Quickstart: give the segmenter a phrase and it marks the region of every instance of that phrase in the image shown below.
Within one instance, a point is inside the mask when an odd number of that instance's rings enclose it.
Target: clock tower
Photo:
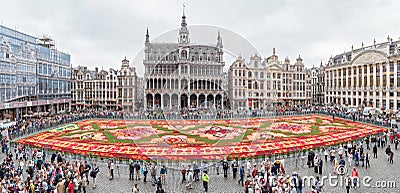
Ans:
[[[181,28],[179,31],[179,44],[182,45],[188,45],[190,43],[189,38],[189,32],[187,28],[186,18],[185,13],[183,8],[183,13],[182,17]]]

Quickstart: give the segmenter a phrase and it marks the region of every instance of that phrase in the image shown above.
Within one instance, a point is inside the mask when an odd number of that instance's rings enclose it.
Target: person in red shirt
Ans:
[[[358,181],[359,177],[358,172],[355,167],[353,167],[352,174],[353,183],[353,187],[356,188],[358,185]]]
[[[70,193],[74,193],[74,184],[72,180],[70,180],[70,181],[67,188],[68,189],[67,192]]]

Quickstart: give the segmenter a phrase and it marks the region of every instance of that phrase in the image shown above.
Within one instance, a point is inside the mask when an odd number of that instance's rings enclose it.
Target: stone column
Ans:
[[[221,97],[221,109],[223,110],[224,109],[223,100],[224,96],[222,94]]]
[[[155,95],[153,93],[152,95],[153,101],[152,99],[153,104],[151,105],[153,105],[152,108],[154,111],[155,101]]]
[[[161,109],[164,109],[164,103],[163,96],[164,94],[159,95],[161,96]]]
[[[200,107],[199,106],[199,95],[196,95],[196,108]]]
[[[187,104],[188,104],[187,107],[190,108],[190,94],[188,97]]]
[[[216,105],[215,101],[216,99],[216,95],[214,93],[213,98],[213,107],[216,108],[216,106],[214,105]]]
[[[145,91],[143,99],[144,110],[146,111],[147,109],[147,96]]]
[[[172,96],[173,95],[169,96],[169,109],[172,109]]]

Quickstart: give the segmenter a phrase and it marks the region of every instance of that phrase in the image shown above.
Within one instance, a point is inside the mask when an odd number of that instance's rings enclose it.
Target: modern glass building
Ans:
[[[48,37],[37,38],[0,25],[0,120],[7,118],[13,119],[42,112],[52,112],[68,110],[71,101],[70,86],[70,55],[59,51],[55,48],[53,39]]]

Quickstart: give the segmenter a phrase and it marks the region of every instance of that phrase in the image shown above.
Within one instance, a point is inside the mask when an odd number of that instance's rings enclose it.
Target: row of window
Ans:
[[[329,80],[328,78],[327,83],[327,87],[348,87],[346,86],[351,87],[353,86],[351,85],[356,85],[354,86],[359,87],[370,86],[371,87],[375,85],[378,86],[387,86],[385,85],[392,87],[395,85],[395,79],[394,75],[390,75],[389,77],[389,81],[388,83],[387,78],[385,74],[382,78],[370,78],[369,81],[369,85],[368,83],[368,79],[367,77],[361,78],[363,77],[358,77],[358,80],[355,76],[353,79],[350,78],[347,79],[347,81],[342,79],[338,81]],[[400,87],[400,78],[397,81],[397,87]],[[381,81],[382,79],[382,84],[381,85]],[[352,80],[353,80],[353,84],[352,84]],[[342,86],[342,82],[343,80],[343,84]],[[400,74],[399,75],[398,77],[400,77]]]
[[[346,95],[346,92],[340,93],[342,92],[334,92],[330,91],[329,93],[328,91],[328,94],[333,95]],[[370,93],[369,91],[369,96],[373,96],[374,92],[376,95],[376,96],[380,96],[380,91],[374,91],[376,92],[371,91]],[[393,97],[395,92],[382,92],[382,96],[386,96],[387,93],[389,93],[389,96],[392,97]],[[358,92],[358,96],[362,96],[362,94],[365,96],[367,96],[368,92]],[[347,96],[348,95],[350,96],[352,93],[352,96],[356,96],[357,92],[347,92]],[[400,97],[400,92],[397,92],[397,96]]]
[[[16,96],[16,90],[18,89],[14,88],[9,88],[3,89],[4,88],[0,89],[0,99],[3,100],[7,100],[11,99],[16,98],[17,94]]]
[[[70,81],[64,80],[54,80],[42,78],[39,78],[39,89],[40,93],[44,94],[59,93],[66,93],[70,92],[70,90],[71,86]]]
[[[115,91],[105,92],[107,91],[99,92],[93,92],[87,91],[85,92],[78,92],[72,93],[73,98],[76,99],[85,99],[90,98],[99,100],[102,99],[115,99],[117,95],[117,92]]]
[[[50,63],[55,63],[66,67],[70,67],[70,55],[62,52],[44,47],[40,46],[37,47],[38,55],[38,59],[43,60]]]
[[[363,99],[347,98],[340,98],[330,97],[326,97],[326,101],[339,104],[345,105],[347,104],[353,106],[365,105],[369,105],[371,104],[370,102]],[[381,107],[386,109],[387,107],[387,102],[386,100],[382,100],[382,105],[380,104],[380,100],[371,100],[372,104],[372,106],[374,106],[377,108],[381,108]],[[395,105],[394,100],[389,100],[389,104],[388,108],[390,109],[394,109]],[[400,102],[397,102],[397,109],[400,109]]]
[[[67,67],[57,67],[50,64],[40,63],[38,65],[38,73],[42,75],[45,75],[55,77],[70,78],[70,73],[71,73],[69,68]]]
[[[21,72],[36,73],[36,67],[34,63],[18,63],[17,66],[17,71]]]
[[[369,64],[361,66],[353,67],[346,67],[348,68],[330,70],[326,73],[331,79],[334,77],[340,77],[343,72],[343,76],[350,75],[353,70],[353,75],[368,74],[368,66],[369,68],[369,74],[376,74],[376,76],[379,76],[381,71],[381,67],[382,67],[382,71],[383,73],[388,72],[394,72],[395,70],[395,65],[394,61],[390,61],[389,64],[385,63],[382,64],[378,63],[374,65],[373,64]],[[400,72],[400,60],[398,60],[397,63],[397,69],[398,75]],[[389,67],[389,71],[387,71],[387,66]],[[375,66],[375,71],[374,69]],[[357,73],[358,70],[358,74]]]
[[[19,41],[24,42],[26,41],[33,44],[36,43],[36,38],[33,37],[29,35],[24,34],[15,30],[13,30],[3,26],[0,26],[0,34],[9,37],[11,39],[18,39]]]
[[[36,79],[34,75],[26,74],[18,74],[17,77],[17,82],[20,83],[29,83],[33,84],[36,83]]]

